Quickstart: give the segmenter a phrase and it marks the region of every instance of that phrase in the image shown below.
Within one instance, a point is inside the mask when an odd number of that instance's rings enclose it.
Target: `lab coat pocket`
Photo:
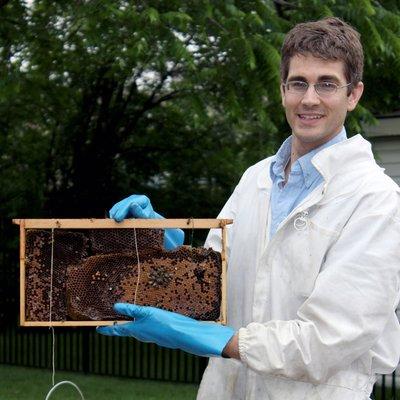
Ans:
[[[286,253],[286,264],[288,276],[288,280],[293,294],[301,299],[307,298],[313,290],[317,277],[323,266],[326,253],[337,237],[337,233],[323,227],[311,218],[305,218],[301,221],[301,216],[297,221],[297,228],[294,229],[287,241],[288,246],[290,247]],[[296,218],[292,224],[296,227]]]

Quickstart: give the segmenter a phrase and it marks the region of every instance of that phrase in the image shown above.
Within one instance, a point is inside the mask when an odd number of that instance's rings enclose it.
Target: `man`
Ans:
[[[201,323],[179,315],[152,308],[117,304],[116,309],[137,319],[123,326],[100,328],[101,333],[130,336],[198,354],[212,355],[199,389],[198,399],[299,399],[361,400],[369,397],[377,374],[391,373],[398,364],[400,352],[400,328],[395,313],[400,291],[400,190],[376,164],[368,142],[358,135],[348,140],[343,126],[347,112],[355,108],[362,94],[363,54],[357,31],[337,18],[329,18],[320,21],[298,24],[287,34],[282,50],[281,77],[282,102],[292,133],[275,156],[263,160],[247,170],[218,217],[235,219],[229,231],[228,294],[228,327]],[[135,196],[117,204],[109,215],[120,218],[142,215],[131,211],[133,207],[153,212],[150,203],[142,196]],[[219,232],[211,230],[205,245],[220,250]]]

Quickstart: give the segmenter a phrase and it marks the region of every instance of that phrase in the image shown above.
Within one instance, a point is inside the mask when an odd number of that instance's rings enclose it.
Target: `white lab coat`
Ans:
[[[324,178],[324,183],[314,190],[281,224],[273,238],[269,242],[268,227],[269,202],[271,186],[269,167],[272,158],[265,159],[247,170],[218,217],[235,219],[228,233],[228,324],[239,331],[239,348],[241,361],[219,358],[210,359],[198,392],[198,400],[268,399],[273,400],[355,400],[368,399],[377,374],[391,373],[399,362],[400,348],[400,326],[394,311],[399,301],[400,283],[400,190],[375,162],[368,142],[359,135],[322,150],[313,157],[312,162]],[[219,230],[211,230],[205,245],[220,251]]]

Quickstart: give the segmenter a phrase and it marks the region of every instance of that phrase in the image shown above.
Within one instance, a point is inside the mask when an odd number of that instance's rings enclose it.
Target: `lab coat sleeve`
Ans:
[[[316,280],[314,289],[298,311],[298,319],[287,321],[272,320],[265,323],[252,323],[239,330],[239,350],[241,358],[250,368],[262,374],[271,374],[289,378],[317,383],[325,382],[328,378],[349,365],[372,347],[379,338],[387,322],[394,312],[399,301],[400,275],[400,241],[399,194],[393,191],[375,196],[373,209],[360,204],[343,229],[340,236],[327,253],[325,262]]]

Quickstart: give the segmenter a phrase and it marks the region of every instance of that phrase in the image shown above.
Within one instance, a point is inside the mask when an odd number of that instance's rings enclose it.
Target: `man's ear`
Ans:
[[[357,105],[362,95],[364,88],[363,82],[359,81],[353,88],[351,92],[348,96],[348,102],[347,111],[349,112],[353,110]]]
[[[285,109],[285,89],[283,85],[283,83],[281,83],[280,87],[281,97],[282,105]]]

